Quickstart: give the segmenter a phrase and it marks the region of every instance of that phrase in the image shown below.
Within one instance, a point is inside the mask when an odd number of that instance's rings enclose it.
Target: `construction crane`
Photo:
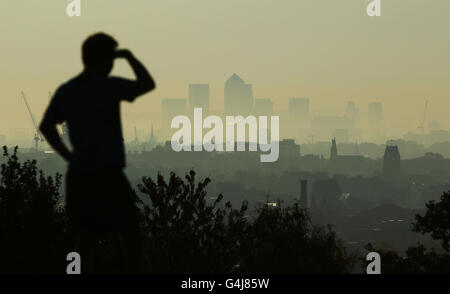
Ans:
[[[425,103],[424,111],[423,115],[423,119],[421,123],[418,128],[422,130],[422,135],[426,134],[425,133],[425,129],[426,117],[428,105],[428,100],[426,100]]]
[[[38,151],[39,149],[39,142],[43,142],[44,140],[39,131],[39,129],[33,114],[31,110],[30,106],[26,98],[24,91],[21,91],[22,96],[27,108],[29,114],[33,124],[35,128],[35,134],[33,139],[35,143],[35,150]]]

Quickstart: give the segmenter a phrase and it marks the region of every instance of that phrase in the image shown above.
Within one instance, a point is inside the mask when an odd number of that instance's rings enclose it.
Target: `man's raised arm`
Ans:
[[[142,63],[134,57],[134,55],[128,49],[116,50],[116,58],[125,58],[129,63],[136,77],[141,93],[138,93],[141,95],[150,91],[155,88],[155,83],[153,79],[150,74]]]

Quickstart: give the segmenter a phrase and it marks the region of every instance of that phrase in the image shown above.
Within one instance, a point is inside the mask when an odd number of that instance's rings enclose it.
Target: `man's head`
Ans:
[[[84,42],[82,46],[82,59],[86,70],[92,72],[102,75],[108,75],[111,71],[113,66],[113,62],[115,57],[115,51],[118,45],[117,41],[110,36],[106,34],[102,33],[97,33],[88,37]]]

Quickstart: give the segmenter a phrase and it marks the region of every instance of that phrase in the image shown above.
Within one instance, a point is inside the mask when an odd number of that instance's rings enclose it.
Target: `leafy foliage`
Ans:
[[[413,230],[417,232],[421,232],[422,234],[431,233],[431,237],[435,240],[439,240],[442,242],[442,246],[446,251],[450,251],[450,194],[446,192],[440,197],[440,202],[430,201],[426,204],[427,210],[426,214],[424,216],[416,215],[416,222],[414,226]]]
[[[145,227],[149,236],[150,261],[155,272],[200,273],[258,272],[267,273],[328,272],[335,273],[348,272],[352,265],[352,259],[330,228],[312,227],[306,212],[297,205],[285,208],[266,206],[256,210],[254,220],[250,222],[247,213],[247,202],[244,202],[239,210],[233,209],[229,201],[221,208],[222,195],[218,196],[213,202],[208,204],[205,188],[210,181],[208,178],[195,185],[195,174],[192,170],[186,177],[186,182],[172,173],[167,184],[160,174],[156,183],[151,178],[145,177],[139,187],[140,191],[150,198],[152,204],[145,207]]]
[[[19,162],[17,155],[17,146],[11,155],[5,146],[2,153],[7,159],[6,163],[2,164],[0,170],[0,267],[0,272],[55,272],[64,268],[66,252],[63,251],[65,221],[63,211],[58,208],[59,190],[61,183],[61,175],[57,174],[54,178],[45,176],[42,171],[38,171],[35,161]]]
[[[342,273],[349,272],[353,265],[353,257],[349,255],[341,242],[332,231],[330,227],[313,226],[306,211],[296,203],[289,207],[283,208],[279,204],[275,207],[264,206],[256,210],[256,219],[247,226],[246,234],[242,239],[241,272],[262,273]]]
[[[416,221],[413,225],[413,231],[424,234],[431,233],[432,238],[441,242],[444,252],[438,252],[434,249],[427,249],[424,245],[420,244],[408,248],[406,252],[406,256],[400,256],[397,252],[391,251],[376,250],[370,243],[365,248],[370,251],[377,251],[382,257],[382,273],[413,273],[417,274],[424,273],[430,274],[443,273],[450,273],[450,216],[450,193],[443,193],[439,202],[431,201],[426,204],[427,210],[424,216],[416,215]]]
[[[244,215],[247,209],[247,202],[243,203],[240,210],[234,210],[229,202],[221,207],[222,195],[218,196],[212,203],[208,203],[205,189],[210,181],[208,178],[195,185],[195,174],[192,170],[186,177],[186,183],[172,172],[168,184],[159,174],[156,183],[150,177],[144,177],[142,183],[138,186],[140,191],[150,198],[152,205],[144,208],[144,228],[148,235],[148,249],[150,262],[153,271],[162,273],[175,272],[187,272],[191,273],[206,272],[230,272],[235,264],[239,251],[238,241],[245,227]]]

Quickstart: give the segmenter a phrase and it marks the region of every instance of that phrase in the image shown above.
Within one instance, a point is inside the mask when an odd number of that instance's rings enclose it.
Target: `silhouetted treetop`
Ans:
[[[444,192],[441,197],[439,202],[430,201],[426,204],[427,210],[424,216],[416,215],[415,219],[416,219],[413,230],[417,232],[421,232],[422,234],[431,233],[432,238],[436,240],[440,240],[443,247],[446,251],[450,251],[450,195],[448,192]]]

